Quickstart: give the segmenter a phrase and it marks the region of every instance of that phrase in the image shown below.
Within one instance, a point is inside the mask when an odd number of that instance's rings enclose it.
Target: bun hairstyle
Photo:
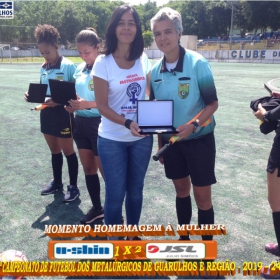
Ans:
[[[96,48],[99,43],[100,45],[100,40],[95,29],[91,27],[87,27],[87,28],[79,32],[75,39],[76,44],[80,43],[84,43],[94,47]]]
[[[57,46],[60,35],[57,29],[51,25],[43,24],[45,25],[38,25],[36,29],[35,30],[34,35],[38,44],[44,43],[49,44],[56,46]]]

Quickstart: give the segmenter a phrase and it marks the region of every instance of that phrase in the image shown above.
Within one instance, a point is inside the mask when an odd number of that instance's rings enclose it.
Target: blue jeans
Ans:
[[[126,215],[127,219],[127,224],[132,225],[138,225],[140,218],[142,208],[143,196],[144,179],[148,166],[150,160],[153,142],[153,138],[151,134],[142,139],[130,142],[123,142],[106,139],[99,136],[98,139],[98,151],[104,173],[106,190],[104,209],[105,223],[107,225],[122,224],[122,208],[124,197],[126,197],[125,202]]]

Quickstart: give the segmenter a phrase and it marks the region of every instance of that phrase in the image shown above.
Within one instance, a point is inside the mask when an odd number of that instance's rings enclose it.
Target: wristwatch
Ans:
[[[268,117],[267,112],[263,115],[263,118],[265,122],[269,122],[269,121]]]
[[[124,126],[128,129],[130,129],[130,126],[132,122],[132,120],[128,119],[126,119]]]
[[[197,121],[193,121],[195,122],[190,123],[194,125],[194,128],[193,133],[196,133],[200,131],[201,127]]]

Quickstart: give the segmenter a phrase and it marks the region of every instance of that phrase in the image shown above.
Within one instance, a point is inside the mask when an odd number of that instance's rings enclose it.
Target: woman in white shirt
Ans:
[[[98,133],[98,150],[104,173],[106,186],[105,207],[104,205],[105,223],[108,225],[122,223],[122,205],[125,197],[126,216],[128,225],[138,225],[140,218],[142,206],[144,179],[150,159],[153,141],[152,136],[144,136],[139,134],[140,130],[136,121],[137,105],[136,101],[145,99],[146,88],[149,84],[150,66],[147,56],[143,53],[144,45],[142,34],[140,18],[135,9],[127,5],[122,5],[115,10],[112,15],[107,27],[106,36],[105,54],[98,57],[95,62],[92,72],[97,105],[102,118]]]

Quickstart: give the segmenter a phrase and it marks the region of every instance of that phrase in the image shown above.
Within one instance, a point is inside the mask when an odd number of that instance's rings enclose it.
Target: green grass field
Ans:
[[[262,262],[266,265],[275,259],[262,248],[266,242],[276,242],[272,222],[271,211],[267,202],[266,173],[265,169],[274,133],[266,136],[260,133],[258,120],[254,117],[249,107],[250,100],[268,94],[262,87],[262,83],[277,77],[279,70],[279,65],[263,64],[247,64],[211,63],[219,99],[219,108],[215,115],[217,124],[215,132],[217,153],[216,164],[217,184],[212,187],[215,223],[225,224],[227,228],[227,235],[214,237],[218,242],[218,261],[233,261],[242,266],[243,262]],[[78,224],[80,217],[90,208],[90,200],[87,192],[82,168],[80,163],[78,184],[81,191],[80,199],[68,204],[61,203],[63,193],[45,196],[40,195],[40,189],[52,179],[50,152],[40,132],[39,112],[30,111],[32,105],[24,101],[23,94],[28,88],[29,82],[38,82],[40,64],[11,64],[1,64],[0,69],[1,88],[0,93],[1,102],[0,119],[0,157],[2,162],[0,166],[1,207],[0,216],[0,252],[9,249],[23,250],[29,260],[47,261],[47,246],[50,239],[44,235],[44,229],[46,224]],[[165,226],[169,223],[176,226],[177,224],[175,209],[175,192],[171,181],[165,178],[163,167],[151,159],[145,182],[143,211],[140,224],[161,224]],[[68,182],[68,174],[66,161],[64,157],[64,190]],[[192,223],[197,224],[197,209],[193,198],[193,214]],[[104,181],[101,179],[102,201],[104,201]],[[157,142],[155,138],[153,152],[157,150]],[[175,239],[170,237],[160,237],[157,239]],[[242,278],[238,275],[226,278]],[[246,278],[260,278],[251,276]]]

